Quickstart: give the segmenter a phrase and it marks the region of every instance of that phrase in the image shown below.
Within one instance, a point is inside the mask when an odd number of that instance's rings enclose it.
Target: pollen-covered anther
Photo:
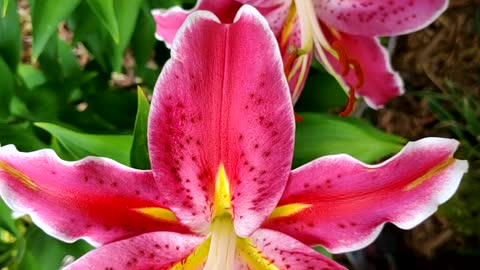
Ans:
[[[353,110],[354,109],[355,99],[355,89],[352,85],[348,84],[349,90],[349,92],[347,104],[345,108],[339,115],[339,116],[344,117],[349,116]]]
[[[348,99],[347,105],[343,111],[338,116],[344,117],[348,116],[352,112],[354,108],[355,102],[355,94],[356,90],[362,87],[364,83],[364,73],[362,67],[358,61],[349,57],[347,52],[344,46],[336,39],[332,44],[332,49],[336,52],[336,56],[341,67],[340,75],[343,77],[348,76],[350,69],[353,69],[355,76],[357,80],[355,85],[348,83],[347,84],[349,88]]]
[[[286,76],[290,76],[289,75],[292,69],[293,64],[297,58],[298,56],[298,48],[294,45],[293,44],[288,46],[287,51],[288,56],[287,59],[284,64],[284,72]]]
[[[349,58],[345,48],[338,41],[334,41],[331,46],[332,46],[332,48],[337,54],[339,63],[340,63],[342,71],[340,72],[341,76],[345,76],[348,75],[349,71],[350,71]]]
[[[304,120],[304,118],[303,117],[296,113],[295,112],[294,117],[296,122],[303,122]]]

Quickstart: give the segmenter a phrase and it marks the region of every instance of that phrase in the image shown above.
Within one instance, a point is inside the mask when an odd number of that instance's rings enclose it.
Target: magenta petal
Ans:
[[[273,269],[296,269],[323,270],[325,269],[334,270],[347,269],[316,251],[310,247],[282,233],[276,231],[265,229],[259,229],[250,237],[253,243],[254,248],[262,254],[264,259],[277,268]],[[245,260],[245,256],[248,251],[240,249],[239,252],[239,261]],[[239,269],[250,269],[247,263],[244,263],[244,268]],[[261,269],[267,269],[266,267]]]
[[[357,61],[360,65],[362,69],[364,78],[364,83],[356,92],[357,96],[364,97],[368,105],[373,108],[379,108],[386,104],[390,99],[398,96],[404,94],[403,82],[398,73],[394,71],[391,66],[387,51],[382,47],[377,38],[371,37],[357,36],[344,33],[340,33],[340,37],[337,40],[345,49],[349,57]],[[343,78],[345,82],[355,86],[358,79],[352,69],[347,76]],[[330,62],[337,73],[341,73],[341,67],[338,60],[329,55]]]
[[[186,228],[175,222],[169,222],[151,218],[140,213],[134,209],[148,207],[161,207],[160,201],[151,172],[131,169],[106,158],[87,158],[77,162],[66,162],[59,159],[52,150],[44,150],[28,153],[18,152],[12,144],[0,148],[0,194],[7,204],[15,210],[32,216],[33,221],[49,234],[65,241],[71,242],[79,238],[85,238],[93,244],[102,244],[151,231],[166,230],[185,232]]]
[[[252,232],[274,208],[285,186],[288,176],[292,158],[294,121],[287,83],[284,77],[281,59],[275,39],[266,22],[256,10],[249,6],[244,6],[239,12],[233,24],[220,24],[212,13],[200,12],[191,14],[172,44],[172,59],[167,62],[156,86],[151,108],[149,124],[149,145],[152,165],[160,191],[181,221],[197,231],[207,230],[211,220],[215,181],[219,166],[223,163],[230,185],[235,226],[238,235],[245,236]]]
[[[184,10],[176,6],[167,10],[159,10],[161,9],[152,10],[152,15],[154,19],[156,25],[156,29],[155,36],[158,40],[164,41],[167,46],[170,46],[178,30],[186,19],[190,12]]]
[[[368,1],[360,0],[336,1],[314,0],[315,9],[319,19],[329,25],[343,32],[360,35],[371,36],[383,36],[404,34],[418,30],[425,27],[433,21],[448,7],[448,0],[391,0],[387,1],[381,0]]]
[[[292,4],[292,0],[237,0],[237,2],[250,5],[256,8],[267,20],[270,27],[274,33],[276,37],[279,37],[283,28],[290,8]]]
[[[407,144],[399,154],[378,165],[366,165],[346,155],[337,155],[323,157],[293,171],[285,192],[279,204],[280,206],[295,203],[305,204],[311,206],[290,216],[269,219],[264,226],[290,235],[309,245],[320,244],[335,253],[349,251],[361,248],[372,242],[385,222],[391,222],[404,229],[412,228],[432,214],[438,206],[452,196],[468,166],[466,161],[455,160],[452,156],[458,145],[455,140],[439,138],[428,138]]]
[[[240,7],[240,4],[234,0],[199,0],[196,6],[191,10],[187,11],[177,6],[171,8],[166,10],[160,9],[152,10],[152,14],[156,24],[156,31],[155,36],[160,40],[165,42],[167,46],[170,46],[177,32],[186,19],[189,14],[197,10],[205,10],[213,12],[223,22],[232,22],[233,19],[237,11]]]
[[[201,237],[170,232],[152,232],[124,240],[118,241],[98,248],[88,253],[63,270],[132,270],[155,269],[172,269],[171,267],[177,264],[181,264],[182,260],[185,260],[205,238]]]

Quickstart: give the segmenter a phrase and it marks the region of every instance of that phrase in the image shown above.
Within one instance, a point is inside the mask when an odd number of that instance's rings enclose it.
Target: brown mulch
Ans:
[[[474,93],[480,97],[480,36],[475,21],[476,12],[480,9],[480,0],[452,0],[448,9],[442,16],[426,29],[407,35],[398,37],[397,47],[393,56],[393,66],[401,75],[405,82],[407,93],[402,97],[392,100],[385,109],[379,111],[377,115],[377,125],[387,131],[404,137],[413,140],[428,136],[448,136],[448,131],[437,126],[436,118],[429,112],[426,100],[418,97],[409,90],[429,89],[435,91],[446,92],[445,80],[450,81],[460,89]]]
[[[405,95],[390,102],[386,107],[375,114],[377,126],[391,133],[413,140],[429,136],[453,137],[447,128],[443,127],[429,110],[427,100],[413,92],[424,89],[443,93],[447,93],[446,80],[465,93],[472,94],[480,99],[480,18],[480,0],[451,0],[449,8],[438,20],[424,30],[404,36],[398,37],[396,50],[393,55],[393,66],[401,75],[405,82],[407,90]],[[435,215],[412,230],[404,232],[405,243],[409,249],[426,259],[431,260],[438,255],[438,251],[448,245],[461,245],[465,238],[449,226],[448,220]]]

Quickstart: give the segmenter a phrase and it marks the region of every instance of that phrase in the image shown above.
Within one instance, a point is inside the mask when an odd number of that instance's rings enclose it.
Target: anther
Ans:
[[[296,46],[294,45],[290,45],[287,49],[287,54],[288,56],[286,62],[285,60],[284,68],[284,72],[287,77],[288,77],[292,69],[293,64],[297,58],[298,56],[298,50]]]
[[[334,41],[331,46],[337,52],[338,56],[338,60],[341,66],[341,76],[345,76],[348,75],[350,68],[349,64],[350,60],[347,53],[345,48],[341,44],[339,41]]]
[[[357,79],[357,84],[356,82],[355,88],[358,89],[363,86],[364,82],[364,75],[363,70],[359,62],[353,59],[349,59],[349,64],[352,65],[353,68]]]
[[[295,122],[303,122],[304,120],[304,118],[296,113],[294,114],[295,120]]]
[[[348,84],[349,90],[349,95],[347,104],[345,108],[339,115],[339,116],[344,117],[349,116],[353,110],[354,109],[355,99],[355,88],[350,84]]]

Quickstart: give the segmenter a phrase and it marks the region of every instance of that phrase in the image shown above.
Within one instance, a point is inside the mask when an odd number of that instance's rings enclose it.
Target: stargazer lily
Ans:
[[[368,1],[360,0],[331,1],[324,0],[199,0],[194,10],[211,10],[224,22],[230,22],[241,4],[250,4],[256,7],[267,19],[271,28],[274,32],[283,54],[285,71],[288,75],[293,104],[298,99],[307,75],[312,53],[316,54],[317,58],[349,94],[349,103],[343,115],[347,115],[353,108],[355,95],[364,97],[368,105],[373,108],[381,107],[394,97],[401,95],[404,91],[402,81],[397,73],[392,70],[387,52],[379,43],[378,36],[391,36],[409,33],[425,27],[435,19],[447,8],[448,0],[395,0],[391,1],[379,0]],[[190,12],[177,7],[166,10],[156,10],[152,11],[156,24],[156,37],[170,45],[177,30]]]
[[[384,222],[392,222],[401,228],[410,229],[430,215],[454,193],[468,164],[452,157],[458,143],[452,139],[429,138],[409,143],[399,154],[378,165],[366,165],[347,155],[326,156],[291,171],[294,136],[294,120],[288,85],[284,75],[281,57],[273,34],[264,18],[252,6],[243,6],[235,17],[232,24],[223,24],[212,12],[200,11],[190,15],[172,43],[172,57],[165,65],[154,92],[149,119],[148,137],[152,171],[132,169],[105,158],[91,157],[75,162],[61,161],[51,149],[22,154],[10,144],[0,148],[0,194],[11,208],[30,215],[35,223],[52,236],[70,242],[82,238],[99,247],[85,255],[66,268],[70,270],[84,269],[135,270],[160,269],[214,269],[221,270],[244,269],[270,270],[283,269],[345,269],[340,265],[313,250],[310,246],[321,245],[332,252],[344,252],[364,247],[378,235]]]

